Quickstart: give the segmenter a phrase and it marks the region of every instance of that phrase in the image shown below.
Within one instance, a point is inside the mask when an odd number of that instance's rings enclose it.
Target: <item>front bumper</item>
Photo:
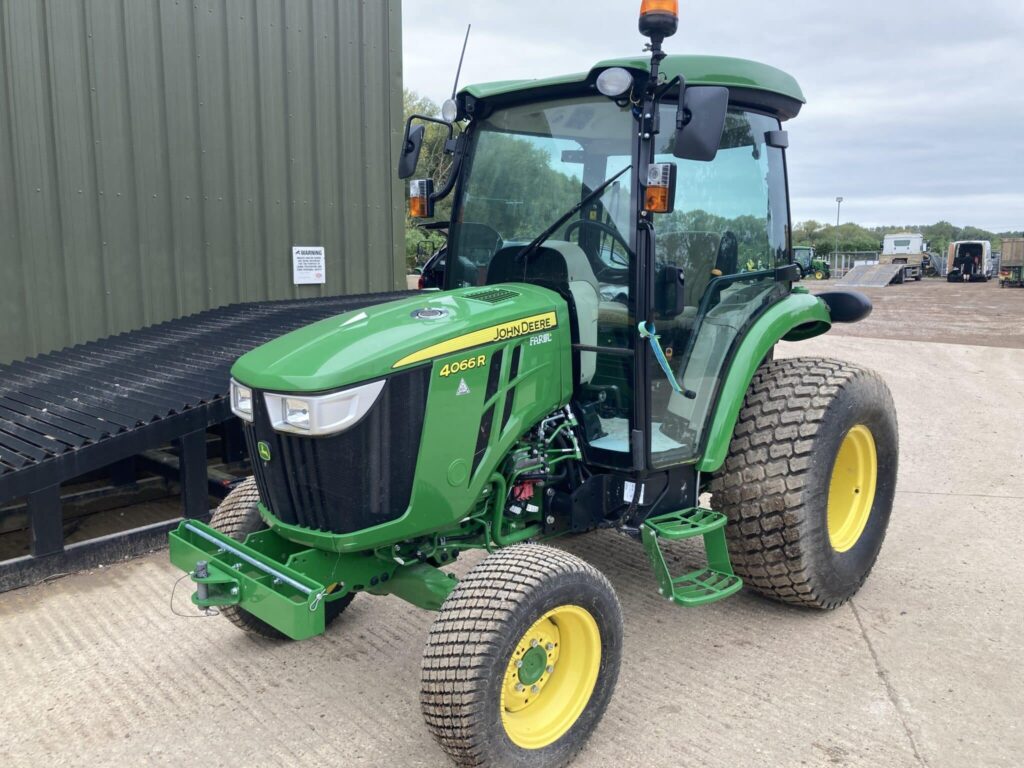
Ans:
[[[405,563],[376,557],[373,552],[341,553],[315,548],[283,537],[270,528],[250,534],[243,544],[198,521],[185,519],[169,536],[170,561],[188,574],[197,587],[191,601],[199,608],[236,605],[293,639],[300,640],[322,634],[325,628],[325,604],[354,592],[367,592],[379,595],[391,594],[424,609],[437,611],[458,582],[456,578],[427,563],[415,561]]]
[[[268,530],[251,534],[243,544],[198,521],[186,520],[168,535],[171,563],[188,573],[197,587],[191,601],[199,607],[238,605],[293,639],[300,640],[324,633],[325,624],[324,607],[329,588],[291,566],[292,555],[302,555],[302,547],[290,543]]]

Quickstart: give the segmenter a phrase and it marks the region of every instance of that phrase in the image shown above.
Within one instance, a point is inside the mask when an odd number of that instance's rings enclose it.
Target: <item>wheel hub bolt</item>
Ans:
[[[546,650],[548,651],[552,651],[554,647],[554,643],[548,642],[545,646]]]
[[[520,660],[517,660],[515,664],[516,668],[522,668],[523,664],[524,663]]]
[[[525,686],[521,683],[516,683],[515,688],[516,692],[522,692],[525,688]]]
[[[534,638],[531,642],[531,647],[535,648],[539,646],[539,641],[535,639]]]
[[[538,685],[535,684],[531,686],[531,692],[534,693],[538,693],[539,689]]]
[[[554,670],[554,666],[549,664],[546,668],[546,672],[547,674],[551,674]]]

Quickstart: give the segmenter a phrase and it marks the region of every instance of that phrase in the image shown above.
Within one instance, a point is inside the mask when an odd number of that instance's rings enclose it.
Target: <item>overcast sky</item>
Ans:
[[[868,225],[926,224],[941,220],[999,231],[1024,229],[1024,2],[1020,0],[977,0],[949,3],[920,0],[861,0],[857,2],[718,0],[681,0],[680,31],[666,42],[668,52],[738,56],[770,63],[795,75],[809,101],[799,116],[786,125],[790,134],[789,167],[794,220],[835,221],[837,195],[843,196],[842,219]],[[449,96],[466,23],[473,23],[461,83],[583,72],[603,57],[638,54],[644,41],[635,29],[639,0],[475,0],[471,2],[403,1],[404,85],[439,102]]]

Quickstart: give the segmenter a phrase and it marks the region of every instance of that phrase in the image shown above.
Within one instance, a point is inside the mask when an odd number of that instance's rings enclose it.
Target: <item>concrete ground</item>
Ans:
[[[604,570],[617,590],[625,615],[625,652],[619,684],[609,710],[575,765],[582,767],[667,766],[930,766],[1019,766],[1024,748],[1024,573],[1022,513],[1024,509],[1024,349],[832,335],[781,349],[782,355],[831,355],[875,367],[889,382],[898,407],[902,443],[898,490],[889,535],[873,574],[855,599],[834,613],[818,614],[778,606],[746,593],[697,610],[669,607],[659,598],[641,546],[610,531],[581,536],[564,545]],[[159,554],[0,595],[0,765],[246,765],[445,766],[446,760],[423,726],[418,707],[419,656],[432,615],[392,598],[359,597],[327,635],[300,644],[278,643],[245,637],[221,618],[183,618],[173,614],[168,600],[179,573]],[[174,599],[175,610],[191,616],[185,581]],[[673,559],[690,561],[700,554],[687,545],[670,547]],[[470,555],[457,565],[460,572],[478,559]]]

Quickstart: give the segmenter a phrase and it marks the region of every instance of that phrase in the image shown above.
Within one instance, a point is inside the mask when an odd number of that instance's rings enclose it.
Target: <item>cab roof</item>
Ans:
[[[725,86],[730,88],[732,100],[757,106],[777,114],[782,120],[794,117],[806,100],[798,83],[792,76],[775,67],[750,60],[728,57],[693,55],[669,55],[663,59],[659,69],[667,81],[681,75],[689,85]],[[599,72],[612,67],[622,67],[637,73],[650,73],[650,57],[636,56],[603,60],[595,64],[590,71],[539,79],[508,80],[469,85],[460,91],[460,98],[496,102],[513,102],[545,97],[542,92],[550,92],[551,97],[593,87]]]

